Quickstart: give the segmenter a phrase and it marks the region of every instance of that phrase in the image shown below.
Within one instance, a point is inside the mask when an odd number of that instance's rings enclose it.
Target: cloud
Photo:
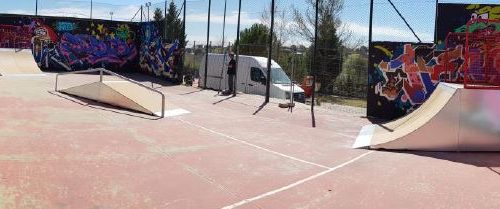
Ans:
[[[208,20],[208,14],[206,13],[202,13],[200,14],[192,14],[186,15],[186,22],[191,23],[206,23]],[[242,11],[241,16],[241,25],[251,25],[255,23],[259,23],[261,19],[255,18],[253,18],[248,15],[248,13],[243,13]],[[230,12],[226,17],[226,24],[229,25],[237,25],[238,16],[238,12]],[[224,19],[224,15],[215,14],[217,15],[211,14],[211,20],[210,18],[211,23],[222,24],[223,24]]]
[[[92,19],[110,19],[111,17],[110,12],[113,12],[113,20],[119,20],[130,21],[135,13],[138,11],[138,6],[129,5],[127,6],[114,6],[94,8],[92,12]],[[38,14],[44,16],[58,16],[69,17],[86,18],[90,18],[90,9],[85,7],[78,7],[66,6],[68,7],[52,8],[45,8],[39,10]],[[28,14],[33,15],[34,13],[33,11],[23,10],[15,9],[17,10],[7,10],[6,13],[17,14]],[[140,19],[140,16],[135,18],[136,21]]]
[[[413,42],[417,41],[415,37],[408,28],[399,28],[388,26],[373,25],[373,35],[375,40],[394,41],[413,41]],[[354,34],[358,36],[364,37],[368,37],[369,33],[369,27],[355,22],[345,22],[347,31],[348,29]],[[416,33],[424,42],[427,41],[431,42],[433,39],[433,34],[425,33],[416,31]]]

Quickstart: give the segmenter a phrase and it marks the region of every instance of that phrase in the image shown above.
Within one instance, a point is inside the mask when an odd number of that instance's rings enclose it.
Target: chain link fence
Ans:
[[[352,98],[366,100],[368,90],[368,49],[369,13],[370,2],[349,0],[321,0],[320,8],[317,46],[314,46],[314,28],[315,0],[275,0],[272,57],[281,67],[288,77],[304,88],[309,88],[308,76],[316,74],[319,99],[327,101],[333,98]],[[150,4],[126,5],[120,2],[112,3],[84,0],[38,0],[38,15],[75,17],[84,18],[108,19],[139,22],[140,21],[155,20],[155,15],[167,16],[171,2],[175,5],[176,15],[183,21],[183,13],[186,9],[186,45],[184,63],[185,74],[197,77],[205,55],[207,44],[209,53],[226,54],[231,51],[235,52],[235,46],[237,31],[238,1],[230,0],[211,0],[210,17],[210,32],[207,40],[207,32],[209,0],[188,0],[184,6],[184,0],[154,1]],[[417,42],[432,43],[435,35],[436,0],[415,1],[411,0],[374,0],[373,25],[373,41]],[[269,53],[268,36],[271,26],[271,0],[252,1],[242,0],[241,23],[239,50],[240,55],[267,57]],[[34,1],[22,1],[22,9],[3,7],[0,12],[34,15],[36,8]],[[440,3],[473,3],[465,0],[456,1],[441,0]],[[312,57],[315,47],[317,58],[314,67]],[[473,1],[479,3],[495,3],[490,1]]]

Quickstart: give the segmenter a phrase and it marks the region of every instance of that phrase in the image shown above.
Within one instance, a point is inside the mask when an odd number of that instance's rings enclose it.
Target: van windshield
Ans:
[[[288,84],[290,83],[290,79],[289,78],[284,71],[280,68],[271,68],[271,75],[272,83],[275,84]]]

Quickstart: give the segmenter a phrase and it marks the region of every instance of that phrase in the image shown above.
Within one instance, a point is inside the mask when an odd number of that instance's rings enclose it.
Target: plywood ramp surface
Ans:
[[[500,135],[495,135],[500,132],[495,128],[483,129],[479,131],[487,134],[472,142],[468,141],[469,144],[460,146],[461,140],[463,145],[465,135],[463,130],[480,130],[473,124],[468,124],[463,122],[463,115],[468,115],[464,111],[463,104],[471,94],[477,96],[487,95],[488,98],[497,96],[500,100],[500,91],[493,95],[493,96],[484,91],[465,90],[462,85],[440,83],[434,92],[428,100],[416,110],[404,117],[388,123],[365,126],[360,133],[353,147],[358,148],[366,147],[378,149],[413,150],[436,151],[458,151],[463,150],[474,151],[495,150],[500,151]],[[494,121],[483,121],[487,119],[486,116],[480,124],[487,124],[494,123]],[[485,108],[476,108],[488,112]]]
[[[0,74],[4,75],[15,74],[41,74],[40,69],[36,63],[32,54],[31,50],[26,49],[19,51],[12,49],[0,49]]]
[[[118,81],[120,82],[112,81],[106,82],[96,82],[82,85],[61,90],[61,92],[109,104],[149,114],[161,111],[161,95],[156,96],[150,91],[130,82]]]

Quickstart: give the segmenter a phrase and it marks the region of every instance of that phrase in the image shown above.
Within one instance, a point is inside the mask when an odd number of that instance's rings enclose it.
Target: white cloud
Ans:
[[[417,41],[415,37],[408,28],[399,28],[387,26],[373,25],[373,34],[374,40],[395,41],[411,41],[413,42]],[[369,27],[355,22],[345,22],[347,31],[348,29],[354,34],[358,36],[364,37],[368,37],[369,33]],[[420,39],[425,42],[432,42],[433,38],[433,34],[426,33],[416,32]]]
[[[206,13],[202,13],[200,14],[192,14],[186,15],[186,22],[197,23],[206,23],[208,20],[208,14]],[[251,17],[246,13],[241,12],[241,25],[251,25],[255,23],[259,23],[260,19]],[[238,16],[237,12],[231,12],[226,17],[226,24],[229,25],[237,25]],[[218,15],[211,14],[211,23],[222,24],[223,24],[224,16],[222,15],[216,14]]]
[[[113,12],[113,20],[119,20],[130,21],[135,13],[139,10],[137,6],[128,5],[130,6],[119,6],[94,8],[92,12],[92,19],[110,19],[111,17],[110,12]],[[44,16],[58,16],[69,17],[86,18],[90,18],[90,9],[85,7],[75,7],[67,6],[69,7],[51,8],[46,8],[38,10],[38,14]],[[28,14],[33,15],[33,11],[21,10],[9,10],[5,13],[18,14]],[[140,19],[140,16],[135,18],[136,21]]]

